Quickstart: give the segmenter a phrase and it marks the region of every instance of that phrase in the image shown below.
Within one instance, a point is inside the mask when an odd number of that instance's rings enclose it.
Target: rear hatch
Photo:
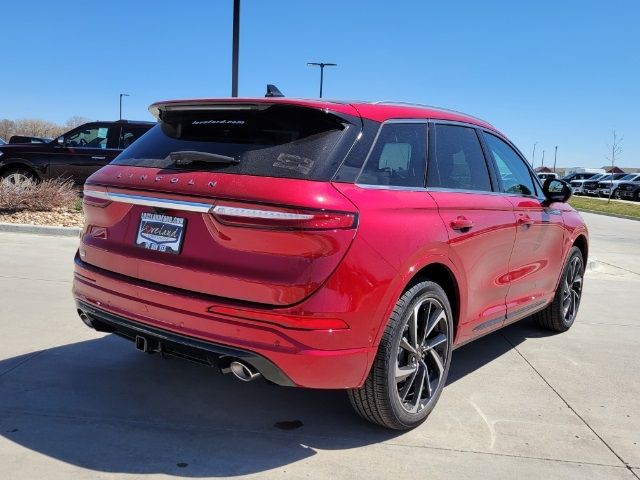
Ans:
[[[307,106],[263,102],[235,104],[210,102],[193,105],[155,105],[161,121],[111,163],[90,177],[85,186],[84,203],[86,222],[80,254],[83,262],[133,279],[234,300],[279,306],[297,303],[313,293],[329,276],[345,255],[354,237],[357,225],[357,209],[329,182],[362,128],[356,110],[346,114],[347,106],[340,105],[340,113]]]

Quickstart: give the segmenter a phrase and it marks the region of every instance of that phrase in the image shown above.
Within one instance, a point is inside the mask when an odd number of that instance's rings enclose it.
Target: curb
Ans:
[[[41,235],[58,236],[75,237],[79,237],[81,230],[79,227],[60,227],[25,224],[17,224],[0,222],[0,232],[32,234]]]
[[[577,211],[588,213],[606,216],[637,221],[640,221],[640,217],[637,217],[619,214],[607,213],[604,212],[585,209],[578,208],[574,207]]]

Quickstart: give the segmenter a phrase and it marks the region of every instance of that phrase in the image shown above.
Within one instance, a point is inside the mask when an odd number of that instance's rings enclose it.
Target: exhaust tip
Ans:
[[[91,319],[90,318],[86,313],[81,310],[77,310],[79,316],[85,325],[86,325],[90,328],[94,329],[94,326]]]
[[[249,382],[261,376],[261,374],[254,368],[242,362],[238,361],[232,361],[229,366],[229,370],[234,376],[240,380],[245,382]]]

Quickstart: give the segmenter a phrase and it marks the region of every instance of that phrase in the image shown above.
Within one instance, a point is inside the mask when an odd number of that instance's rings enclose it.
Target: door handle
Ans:
[[[94,160],[104,160],[107,158],[104,156],[92,156],[91,158]]]
[[[525,228],[528,228],[534,224],[534,220],[532,219],[527,215],[521,215],[518,219],[518,225],[519,225]]]
[[[455,219],[451,221],[451,227],[453,230],[460,231],[464,232],[470,230],[474,225],[472,221],[464,217],[460,216]]]

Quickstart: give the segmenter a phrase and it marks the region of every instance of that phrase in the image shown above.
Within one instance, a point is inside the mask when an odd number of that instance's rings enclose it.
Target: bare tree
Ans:
[[[621,146],[624,137],[618,137],[616,130],[613,130],[612,135],[612,143],[607,145],[607,151],[610,152],[606,155],[606,159],[611,162],[612,169],[611,173],[609,195],[608,200],[609,204],[613,193],[613,167],[615,167],[616,162],[622,154],[623,150]]]
[[[70,130],[83,124],[87,123],[91,121],[91,119],[81,116],[76,116],[69,117],[64,124],[64,128],[68,130]]]
[[[15,130],[15,122],[11,120],[7,119],[2,119],[0,122],[0,137],[6,141],[8,141],[10,137],[14,134]]]

